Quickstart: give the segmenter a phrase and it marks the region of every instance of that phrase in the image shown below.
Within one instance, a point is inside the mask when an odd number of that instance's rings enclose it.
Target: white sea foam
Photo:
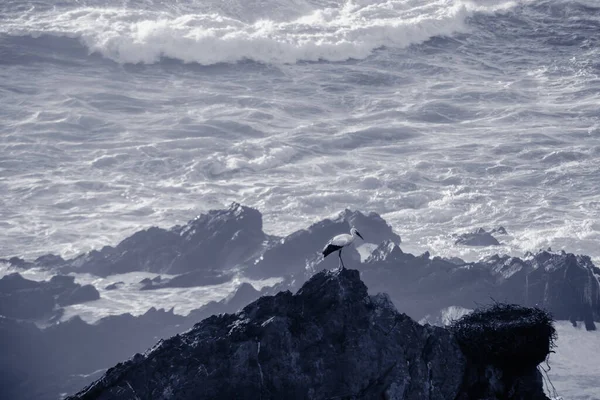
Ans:
[[[403,250],[474,259],[497,251],[521,256],[525,251],[549,247],[598,256],[600,194],[597,94],[599,84],[594,47],[546,44],[554,39],[575,40],[594,19],[587,14],[567,20],[545,14],[545,8],[497,1],[407,1],[342,2],[191,2],[172,4],[87,2],[85,7],[60,3],[53,7],[24,7],[17,1],[2,14],[0,86],[0,117],[0,200],[1,258],[17,255],[31,258],[51,251],[65,256],[115,243],[147,225],[169,226],[189,220],[195,214],[236,201],[261,209],[268,233],[285,235],[347,207],[381,213],[403,238]],[[119,65],[77,49],[79,41],[88,41],[107,57],[155,60],[185,39],[191,41],[181,58],[212,57],[238,61],[259,47],[258,56],[273,43],[281,42],[284,50],[274,65],[245,63],[206,66],[166,62],[141,66]],[[454,245],[452,234],[480,227],[489,228],[500,225],[509,229],[500,246],[481,250]],[[348,52],[332,52],[326,57],[348,57],[364,48],[363,61],[295,63],[301,44],[320,51],[319,44],[348,43]],[[205,29],[215,41],[242,40],[244,50],[235,56],[226,46],[197,54],[198,39],[191,36]],[[133,49],[122,52],[120,39]],[[439,37],[457,31],[451,39]],[[556,7],[571,7],[567,0]]]
[[[273,12],[281,19],[283,14],[281,7],[260,7],[261,17],[240,19],[241,12],[232,12],[231,8],[206,10],[202,13],[184,13],[180,10],[157,11],[115,8],[81,8],[60,12],[54,10],[41,13],[27,13],[3,24],[0,31],[12,35],[38,37],[42,35],[64,36],[81,40],[91,52],[95,52],[120,63],[154,63],[165,57],[207,65],[226,62],[249,60],[267,63],[294,63],[298,61],[342,61],[350,59],[365,59],[373,50],[383,47],[404,47],[422,42],[436,36],[449,35],[467,30],[465,20],[473,12],[491,12],[512,7],[516,2],[504,1],[488,3],[441,0],[430,1],[418,0],[391,0],[387,1],[350,1],[321,8],[291,4],[286,7],[288,18],[276,21],[268,16]],[[244,7],[246,15],[254,15],[248,7]],[[298,15],[298,10],[303,11],[306,15]]]
[[[145,278],[153,278],[160,275],[158,274],[143,272],[134,272],[125,274],[114,275],[104,278],[86,274],[74,274],[77,283],[84,284],[92,284],[100,291],[101,299],[90,302],[67,306],[61,320],[65,321],[77,315],[89,323],[93,323],[106,316],[128,313],[138,316],[145,313],[152,307],[168,310],[173,308],[176,314],[185,315],[211,301],[219,301],[230,295],[243,282],[249,282],[255,289],[259,290],[266,286],[272,286],[281,280],[277,278],[258,280],[253,280],[245,278],[235,278],[228,282],[218,285],[184,288],[168,288],[152,290],[139,290],[140,286],[139,282]],[[114,290],[106,290],[106,286],[118,282],[124,282]],[[160,274],[164,278],[170,278],[170,275]]]

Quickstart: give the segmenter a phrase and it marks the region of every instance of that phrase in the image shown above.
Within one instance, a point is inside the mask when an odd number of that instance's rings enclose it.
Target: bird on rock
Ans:
[[[353,227],[352,227],[349,234],[341,234],[334,237],[327,243],[322,252],[323,256],[326,257],[333,252],[338,251],[339,258],[340,262],[338,269],[341,265],[341,269],[345,269],[345,267],[341,255],[343,248],[348,246],[354,242],[357,236],[364,240],[361,234]]]

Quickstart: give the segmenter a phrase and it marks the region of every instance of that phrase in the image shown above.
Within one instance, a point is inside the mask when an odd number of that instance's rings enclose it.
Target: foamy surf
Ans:
[[[295,63],[301,61],[341,61],[366,58],[376,49],[384,47],[402,48],[423,42],[433,37],[450,35],[467,30],[466,19],[475,12],[492,12],[513,7],[515,2],[482,3],[445,0],[429,1],[419,0],[345,2],[323,8],[303,6],[298,8],[307,13],[299,16],[288,6],[290,19],[283,18],[281,7],[274,8],[279,19],[269,18],[269,7],[261,7],[267,14],[255,19],[245,20],[236,15],[230,16],[232,8],[203,13],[175,10],[156,11],[125,8],[80,8],[65,11],[54,10],[37,13],[17,14],[13,20],[4,21],[0,32],[14,36],[38,37],[46,35],[79,39],[91,53],[97,53],[118,63],[155,63],[165,58],[207,65],[222,63],[233,63],[245,60],[273,64]]]

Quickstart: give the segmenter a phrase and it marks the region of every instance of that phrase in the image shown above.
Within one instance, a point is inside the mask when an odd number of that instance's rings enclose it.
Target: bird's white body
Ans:
[[[351,244],[355,241],[356,235],[348,234],[341,234],[332,238],[328,243],[336,246],[340,246],[345,247]]]
[[[359,232],[355,228],[351,228],[350,234],[341,234],[334,237],[328,242],[322,252],[323,256],[326,257],[333,252],[337,251],[339,256],[340,262],[342,269],[344,268],[343,262],[341,258],[341,252],[343,248],[348,246],[354,242],[357,236],[364,240]]]

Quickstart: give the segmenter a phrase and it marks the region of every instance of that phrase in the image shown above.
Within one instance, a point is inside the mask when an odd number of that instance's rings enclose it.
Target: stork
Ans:
[[[338,251],[340,263],[338,269],[341,265],[341,269],[345,269],[342,258],[341,257],[341,253],[344,247],[348,246],[354,242],[357,236],[364,240],[361,234],[353,227],[352,227],[349,234],[341,234],[334,237],[327,243],[322,252],[323,256],[326,257],[333,252]]]

